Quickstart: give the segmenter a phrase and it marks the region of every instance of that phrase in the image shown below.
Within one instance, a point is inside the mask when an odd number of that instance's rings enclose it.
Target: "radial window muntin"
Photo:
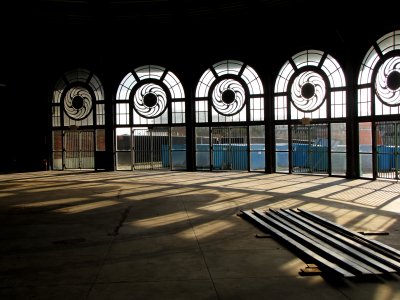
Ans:
[[[315,111],[321,107],[326,100],[327,96],[327,84],[328,80],[325,74],[319,68],[309,67],[303,67],[295,72],[291,78],[289,82],[288,89],[290,91],[289,95],[289,99],[294,106],[300,111],[305,112],[311,112]]]
[[[396,68],[394,63],[400,55],[400,30],[387,33],[377,40],[369,49],[366,54],[360,67],[357,84],[358,84],[358,116],[362,117],[369,116],[400,115],[400,102],[398,99],[398,91],[394,88],[397,86],[396,81],[397,74],[391,74]],[[390,78],[388,84],[387,79]]]
[[[216,79],[211,86],[208,92],[208,96],[211,101],[212,105],[217,112],[222,115],[227,116],[232,116],[240,112],[245,106],[249,99],[249,91],[244,81],[240,77],[233,75],[224,75]]]
[[[374,82],[375,86],[375,92],[377,97],[383,104],[394,107],[400,105],[400,54],[394,55],[394,52],[393,55],[383,59],[377,64],[376,68],[376,72],[373,77]]]
[[[52,95],[52,128],[66,126],[81,126],[104,125],[104,93],[103,86],[98,77],[92,72],[86,69],[78,68],[65,72],[56,83]]]
[[[151,79],[146,79],[139,82],[132,90],[130,94],[130,99],[133,104],[133,109],[142,117],[149,119],[158,117],[164,113],[168,106],[171,100],[171,95],[167,86],[161,82],[157,80]]]
[[[214,64],[201,75],[195,90],[195,123],[233,122],[260,121],[264,121],[264,108],[262,104],[264,100],[264,89],[260,78],[255,70],[248,65],[240,61],[234,60],[224,60]],[[231,88],[227,88],[228,83],[232,83]],[[217,90],[213,91],[216,86]],[[228,79],[232,80],[224,81]],[[233,91],[232,87],[235,87]]]
[[[182,85],[177,76],[170,71],[163,67],[155,65],[143,65],[126,74],[120,83],[116,95],[115,103],[116,107],[116,125],[130,125],[134,126],[138,125],[171,124],[185,124],[185,93]]]
[[[274,87],[274,116],[275,120],[292,120],[306,118],[319,119],[323,119],[328,117],[332,119],[346,117],[346,83],[344,73],[338,62],[330,55],[322,51],[313,49],[309,49],[296,54],[286,61],[282,67],[276,79]],[[292,99],[292,86],[295,78],[305,71],[311,71],[316,73],[318,78],[322,76],[325,88],[318,92],[325,90],[325,97],[318,97],[324,100],[321,105],[306,109],[295,105]],[[302,100],[301,88],[304,84],[308,92],[304,91],[305,98],[312,96],[312,87],[305,82],[298,86],[298,94]]]
[[[76,82],[69,85],[63,92],[61,97],[63,105],[63,109],[67,116],[72,119],[78,121],[82,120],[89,116],[93,109],[93,105],[95,98],[95,96],[91,88],[86,84],[82,82]]]

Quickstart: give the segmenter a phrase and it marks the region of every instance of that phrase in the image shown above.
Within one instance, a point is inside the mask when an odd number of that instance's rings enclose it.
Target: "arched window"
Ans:
[[[252,67],[240,61],[234,60],[224,60],[215,64],[204,72],[197,85],[195,95],[196,150],[196,169],[243,170],[260,170],[265,171],[265,133],[264,88],[258,75]]]
[[[358,78],[358,116],[399,115],[400,113],[400,31],[394,31],[383,36],[370,48],[362,62]]]
[[[400,141],[400,124],[399,120],[400,112],[400,29],[384,35],[373,44],[367,52],[362,62],[358,76],[358,89],[357,97],[358,103],[357,107],[359,120],[359,130],[360,176],[365,177],[399,179],[399,174],[400,158],[397,151]]]
[[[299,120],[303,118],[319,119],[330,118],[341,118],[346,117],[346,95],[345,90],[346,84],[344,74],[338,62],[330,55],[318,50],[306,50],[295,55],[284,64],[276,80],[274,89],[275,115],[275,120]]]
[[[56,127],[83,126],[104,125],[105,121],[104,112],[104,90],[99,78],[90,71],[85,69],[75,69],[65,73],[58,81],[55,86],[52,99],[52,125],[54,129]]]
[[[187,169],[186,156],[186,102],[183,86],[175,74],[163,67],[155,65],[146,65],[137,68],[125,76],[118,87],[115,104],[116,110],[116,165],[118,170],[149,169]]]
[[[95,169],[95,151],[105,151],[105,100],[103,86],[97,76],[90,71],[85,69],[75,69],[67,72],[58,80],[53,91],[52,100],[52,160],[51,165],[53,169]]]
[[[116,125],[133,125],[172,124],[181,124],[185,123],[185,94],[182,84],[174,74],[163,67],[153,65],[147,65],[135,69],[134,71],[127,74],[121,82],[118,88],[116,98]]]
[[[276,171],[281,171],[297,173],[321,173],[339,175],[345,175],[346,171],[346,83],[343,71],[339,64],[331,55],[319,50],[306,50],[296,54],[285,63],[278,74],[274,88],[274,114],[275,124],[276,160],[275,167]]]
[[[260,78],[254,69],[240,61],[232,60],[225,60],[215,64],[203,73],[197,85],[195,96],[196,96],[196,123],[221,122],[233,122],[264,121],[264,90]]]

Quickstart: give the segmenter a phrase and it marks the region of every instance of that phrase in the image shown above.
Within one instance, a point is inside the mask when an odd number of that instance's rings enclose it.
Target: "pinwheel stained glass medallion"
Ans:
[[[236,80],[232,79],[224,79],[217,83],[215,87],[212,92],[212,103],[215,109],[221,114],[226,116],[230,116],[234,115],[240,111],[244,107],[246,100],[246,95],[245,90],[240,82]]]
[[[375,83],[376,93],[378,97],[381,101],[387,105],[392,106],[398,106],[400,103],[400,57],[396,56],[386,60],[380,67],[378,71]]]
[[[64,99],[64,110],[67,115],[72,119],[77,121],[85,119],[91,112],[93,108],[93,99],[94,97],[88,89],[84,87],[80,86],[76,86],[69,89],[66,93]]]
[[[301,111],[306,112],[311,112],[316,110],[324,103],[326,96],[326,86],[324,81],[321,75],[315,72],[311,71],[305,71],[296,76],[293,82],[291,89],[291,96],[292,102],[295,107]]]
[[[161,115],[166,110],[168,102],[168,98],[166,93],[164,89],[159,85],[152,83],[147,83],[149,84],[144,84],[139,87],[134,94],[133,101],[133,105],[136,112],[141,116],[145,118],[155,118]]]

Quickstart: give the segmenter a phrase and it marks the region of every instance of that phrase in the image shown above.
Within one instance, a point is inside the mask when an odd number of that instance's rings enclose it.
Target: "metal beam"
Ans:
[[[278,229],[268,224],[258,217],[251,211],[246,211],[242,210],[243,215],[248,218],[255,222],[265,230],[281,239],[283,241],[289,244],[298,250],[299,250],[305,255],[315,262],[321,269],[325,269],[345,277],[355,277],[355,275],[351,272],[328,260],[290,237]]]

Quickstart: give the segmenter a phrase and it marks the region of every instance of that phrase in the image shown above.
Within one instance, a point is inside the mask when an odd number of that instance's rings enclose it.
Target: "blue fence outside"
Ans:
[[[324,146],[320,146],[304,144],[295,144],[292,148],[292,159],[293,167],[310,168],[317,170],[328,170],[328,149]],[[248,154],[246,145],[242,144],[236,144],[230,145],[231,149],[230,154],[228,144],[214,144],[214,159],[213,163],[215,169],[219,169],[223,167],[224,162],[229,161],[232,165],[232,169],[247,169]],[[396,146],[381,145],[377,145],[377,166],[378,172],[383,172],[390,171],[396,168],[400,168],[400,159],[398,156],[400,149],[396,150]],[[251,144],[250,149],[251,153],[250,162],[252,169],[265,168],[265,146],[262,144]],[[172,150],[172,158],[174,162],[186,162],[186,144],[176,144]],[[207,165],[210,149],[208,144],[198,144],[196,147],[198,157],[205,157],[205,165]],[[170,157],[168,144],[162,146],[162,166],[166,168],[170,166]],[[277,164],[283,166],[287,165],[287,159],[286,152],[277,152]],[[287,150],[287,144],[276,147],[276,150]]]
[[[174,166],[185,166],[186,164],[186,145],[184,144],[177,144],[173,146],[171,154],[171,155]],[[162,147],[162,165],[165,169],[166,168],[170,167],[170,160],[169,145],[163,144]]]
[[[223,169],[226,167],[225,163],[230,163],[230,168],[236,170],[247,170],[248,156],[247,145],[243,144],[213,144],[213,169]],[[262,144],[251,144],[250,149],[251,153],[250,158],[250,162],[252,169],[265,169],[265,146]],[[209,165],[210,144],[196,144],[196,165],[202,167]],[[186,144],[173,145],[172,154],[173,161],[184,161],[186,158],[186,152],[181,150],[186,150]],[[162,163],[163,167],[170,167],[170,158],[168,145],[162,145]]]
[[[265,145],[263,144],[250,144],[250,166],[252,170],[258,170],[265,169]]]
[[[398,157],[399,149],[394,146],[384,145],[378,145],[377,148],[377,166],[378,172],[385,172],[393,170],[397,168],[399,168],[399,164]],[[396,159],[397,161],[397,166],[396,163]]]
[[[247,170],[247,164],[248,158],[247,145],[241,144],[213,144],[213,169],[224,169],[243,170]]]
[[[294,144],[292,147],[292,161],[293,167],[307,168],[316,171],[328,171],[328,147],[324,146],[309,144]]]

